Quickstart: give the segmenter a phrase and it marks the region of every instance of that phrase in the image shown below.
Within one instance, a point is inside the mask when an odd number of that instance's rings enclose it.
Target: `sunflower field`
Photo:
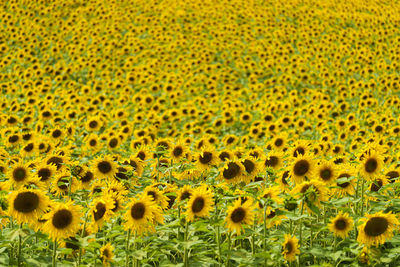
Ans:
[[[392,0],[7,0],[0,4],[0,266],[281,266],[400,266],[400,3]]]

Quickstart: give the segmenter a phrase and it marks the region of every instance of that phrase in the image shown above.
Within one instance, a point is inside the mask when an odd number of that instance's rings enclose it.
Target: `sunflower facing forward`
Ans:
[[[126,221],[124,225],[125,230],[131,230],[138,234],[142,234],[149,231],[154,231],[154,223],[163,223],[162,211],[160,207],[155,203],[149,195],[142,194],[140,198],[134,199],[128,204],[128,207],[124,217]]]
[[[113,249],[114,251],[114,247],[110,244],[112,243],[108,243],[101,248],[100,249],[100,257],[103,263],[103,266],[109,266],[111,261],[113,261],[114,256]]]
[[[329,223],[329,228],[332,233],[336,236],[338,236],[344,239],[348,235],[349,231],[353,228],[354,222],[352,218],[350,218],[348,213],[344,213],[340,212],[339,213],[336,217],[332,219],[330,225]]]
[[[117,172],[117,165],[110,156],[106,156],[97,158],[93,163],[92,167],[92,171],[95,177],[102,179],[103,178],[107,179],[108,178],[113,178]]]
[[[399,225],[399,221],[397,219],[395,215],[390,212],[388,213],[379,212],[374,214],[367,214],[366,217],[359,220],[364,223],[358,227],[359,234],[357,238],[357,241],[366,245],[367,246],[377,246],[384,243],[393,237],[393,230]]]
[[[284,237],[285,239],[282,245],[282,254],[287,261],[291,262],[295,260],[296,259],[296,255],[300,254],[300,250],[298,248],[298,239],[294,236],[288,235],[290,234],[285,234]]]
[[[234,231],[238,234],[240,234],[241,230],[242,229],[244,225],[252,225],[254,221],[254,206],[252,201],[248,200],[243,203],[241,199],[240,198],[235,201],[233,205],[229,207],[227,212],[227,216],[225,220],[227,225],[227,227],[230,231]]]
[[[206,186],[202,186],[194,190],[187,204],[186,209],[186,220],[190,222],[190,221],[194,221],[196,217],[204,217],[208,216],[211,209],[214,204],[213,196],[211,191],[206,188]]]
[[[58,239],[62,239],[70,237],[75,235],[79,229],[79,227],[82,215],[80,206],[74,205],[74,201],[70,201],[66,203],[55,203],[51,211],[43,216],[43,219],[46,220],[43,229],[49,236],[52,240]]]
[[[44,213],[49,201],[48,197],[40,190],[30,189],[22,189],[17,191],[12,192],[8,197],[9,208],[8,211],[10,216],[11,216],[20,223],[24,223],[35,222],[39,216],[40,216]]]

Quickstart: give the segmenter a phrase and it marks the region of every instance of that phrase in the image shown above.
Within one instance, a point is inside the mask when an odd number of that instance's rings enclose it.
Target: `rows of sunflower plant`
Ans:
[[[400,64],[400,6],[396,1],[360,0],[286,0],[181,0],[9,0],[0,4],[0,266],[352,266],[400,266],[399,206],[400,149]]]

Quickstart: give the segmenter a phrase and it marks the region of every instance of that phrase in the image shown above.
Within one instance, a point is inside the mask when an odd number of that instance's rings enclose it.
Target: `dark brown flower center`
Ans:
[[[21,167],[18,167],[13,170],[13,179],[18,182],[21,181],[22,181],[26,178],[27,174],[27,172],[25,168]]]
[[[268,160],[267,158],[265,161],[265,166],[268,167],[274,167],[278,165],[279,161],[278,157],[274,156],[270,156]]]
[[[299,155],[304,155],[305,153],[305,149],[303,147],[300,147],[296,148],[293,154],[293,157],[297,157]]]
[[[291,241],[288,241],[285,245],[286,254],[290,254],[293,250],[293,245]]]
[[[38,171],[38,176],[39,176],[41,181],[46,181],[50,178],[51,174],[51,173],[50,169],[46,168],[43,168]]]
[[[209,164],[207,163],[211,162],[213,156],[211,152],[203,152],[203,153],[202,157],[200,154],[199,161],[203,164]]]
[[[236,208],[232,213],[231,216],[231,220],[235,223],[241,223],[245,217],[246,213],[246,211],[241,207]]]
[[[175,147],[175,149],[173,151],[173,155],[176,157],[178,157],[182,155],[183,151],[182,147]]]
[[[230,159],[230,157],[229,153],[225,152],[222,152],[219,154],[219,158],[223,161],[224,161],[228,159]]]
[[[198,213],[202,211],[205,205],[205,201],[203,197],[198,197],[193,201],[192,206],[191,208],[193,213]]]
[[[303,176],[309,171],[310,165],[308,161],[303,159],[298,161],[297,161],[294,166],[294,174],[298,176]]]
[[[223,177],[228,180],[235,178],[240,172],[240,166],[237,164],[233,162],[229,162],[227,168],[223,170]]]
[[[190,198],[191,194],[190,192],[186,191],[184,191],[181,196],[181,200],[184,200]]]
[[[71,212],[72,211],[70,211],[66,209],[62,209],[54,213],[52,220],[52,224],[55,228],[59,229],[63,229],[67,227],[71,224],[73,216]]]
[[[385,233],[389,226],[389,223],[387,219],[382,217],[374,217],[370,219],[369,219],[366,224],[364,230],[367,236],[370,236],[375,237]]]
[[[106,213],[106,207],[104,203],[98,203],[96,206],[95,212],[94,210],[93,212],[95,221],[97,221],[103,218],[105,213]]]
[[[14,201],[13,206],[14,204],[14,209],[22,213],[29,213],[35,210],[39,205],[39,199],[38,195],[32,192],[23,192],[18,194]]]
[[[344,219],[338,219],[337,221],[336,219],[335,225],[335,229],[340,230],[344,230],[346,228],[347,224],[346,220]]]
[[[378,166],[378,163],[376,159],[372,158],[371,158],[367,160],[365,164],[365,170],[367,173],[371,173],[375,172]]]
[[[98,169],[101,173],[105,174],[109,173],[112,169],[112,168],[111,164],[107,161],[102,161],[97,164]]]
[[[247,173],[252,173],[254,171],[255,167],[255,165],[251,160],[245,159],[243,162],[243,164]]]
[[[133,205],[131,209],[131,217],[134,219],[138,220],[143,218],[145,213],[145,211],[146,209],[144,204],[140,202],[138,202]]]
[[[320,175],[321,179],[325,181],[329,181],[332,177],[332,172],[329,168],[325,168],[321,170],[320,171]]]

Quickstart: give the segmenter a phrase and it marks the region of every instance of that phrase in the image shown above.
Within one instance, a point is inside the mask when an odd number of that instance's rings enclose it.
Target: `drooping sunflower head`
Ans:
[[[378,212],[374,214],[367,214],[365,218],[359,220],[364,223],[358,227],[359,234],[357,238],[357,241],[366,245],[367,246],[377,246],[384,243],[389,240],[393,237],[393,230],[399,226],[399,222],[395,215],[390,212],[388,213]]]
[[[187,200],[189,200],[193,192],[193,189],[189,186],[191,185],[185,185],[179,190],[178,194],[177,201],[180,202]]]
[[[350,218],[348,213],[345,213],[339,212],[337,216],[331,220],[331,223],[329,224],[329,228],[332,233],[336,236],[338,236],[344,239],[352,229],[353,228],[354,222],[352,218],[351,217]]]
[[[92,218],[92,223],[91,227],[94,232],[97,232],[110,217],[114,215],[114,212],[111,210],[114,209],[114,201],[109,194],[105,194],[101,197],[95,198],[92,203],[91,206],[90,210]]]

